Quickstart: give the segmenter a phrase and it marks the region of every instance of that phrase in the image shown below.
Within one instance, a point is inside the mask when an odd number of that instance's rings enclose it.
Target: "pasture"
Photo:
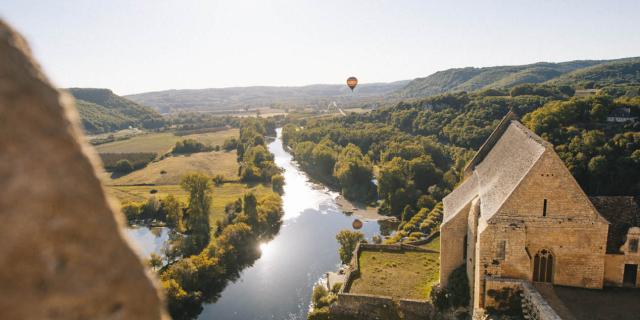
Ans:
[[[127,153],[150,152],[164,154],[170,151],[177,141],[188,139],[194,139],[207,145],[213,146],[218,145],[222,146],[225,139],[233,137],[238,137],[240,131],[236,128],[229,129],[215,132],[200,133],[181,136],[177,136],[172,132],[149,133],[135,136],[129,139],[125,140],[116,141],[96,146],[95,148],[98,153]]]
[[[349,293],[360,294],[368,294],[386,296],[396,299],[412,299],[425,300],[429,299],[432,286],[438,282],[439,274],[439,253],[414,252],[410,251],[394,252],[362,251],[359,258],[360,274],[352,283]]]
[[[125,175],[113,178],[108,173],[103,182],[108,185],[139,185],[143,184],[164,185],[175,185],[179,184],[181,177],[186,174],[195,172],[204,174],[212,177],[215,175],[220,174],[224,176],[226,181],[238,181],[238,165],[235,152],[229,152],[219,151],[217,152],[206,152],[181,155],[171,156],[159,161],[153,162],[141,169],[132,172]]]

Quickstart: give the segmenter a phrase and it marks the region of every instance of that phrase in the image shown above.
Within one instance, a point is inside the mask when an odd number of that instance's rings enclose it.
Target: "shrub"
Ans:
[[[462,265],[454,270],[449,277],[448,281],[447,290],[450,296],[450,303],[453,307],[466,306],[468,305],[470,300],[469,285],[466,269],[466,265]]]
[[[330,314],[329,308],[328,307],[324,307],[322,308],[315,308],[310,312],[308,314],[307,319],[310,320],[327,320],[331,319]]]
[[[440,311],[443,311],[449,308],[449,301],[447,291],[444,287],[443,289],[439,284],[433,286],[430,295],[430,299],[435,308]]]
[[[215,186],[219,186],[223,184],[225,179],[223,175],[218,174],[213,177],[213,182]]]
[[[339,252],[340,257],[343,264],[348,264],[351,260],[355,249],[358,243],[364,240],[364,234],[358,231],[342,230],[336,235],[336,239],[340,245]]]
[[[284,183],[284,178],[281,174],[277,174],[271,177],[272,189],[277,192],[282,192],[285,181]]]
[[[209,151],[210,149],[202,143],[197,141],[193,139],[184,139],[186,140],[176,142],[176,143],[171,153],[180,154],[194,153],[198,152]]]
[[[231,151],[237,148],[238,142],[239,141],[235,138],[228,138],[230,139],[226,139],[223,144],[223,149],[226,151]]]
[[[117,162],[113,170],[119,173],[128,173],[134,170],[133,166],[130,161],[126,159],[122,159]]]
[[[127,203],[122,205],[122,211],[125,215],[129,222],[137,219],[140,217],[141,212],[141,208],[139,204],[135,203]]]

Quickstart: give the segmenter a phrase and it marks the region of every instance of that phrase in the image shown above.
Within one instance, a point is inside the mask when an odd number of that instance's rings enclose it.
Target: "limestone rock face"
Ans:
[[[48,81],[32,58],[29,48],[23,38],[0,19],[0,319],[167,319],[159,291],[137,256],[123,237],[120,214],[112,209],[96,174],[96,158],[79,129],[76,111],[71,98],[55,89]]]

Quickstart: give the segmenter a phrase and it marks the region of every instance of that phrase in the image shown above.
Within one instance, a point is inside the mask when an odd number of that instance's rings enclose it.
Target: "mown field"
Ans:
[[[151,133],[136,136],[129,139],[99,145],[95,147],[98,153],[124,153],[151,152],[163,154],[171,150],[177,141],[188,139],[194,139],[207,145],[213,146],[218,145],[222,146],[225,139],[233,137],[238,137],[239,132],[236,128],[221,131],[187,135],[183,136],[178,136],[171,132]]]
[[[395,299],[415,299],[424,300],[429,299],[432,286],[439,281],[439,253],[430,253],[406,251],[401,253],[395,252],[381,252],[365,251],[360,254],[359,260],[360,266],[360,276],[354,280],[351,286],[350,293],[371,294],[391,297]],[[429,244],[428,249],[439,249],[439,239],[435,239]]]
[[[186,204],[188,200],[188,193],[177,184],[175,185],[141,186],[107,186],[106,188],[108,193],[118,199],[121,203],[132,202],[145,202],[149,197],[154,196],[159,200],[171,194]],[[211,224],[223,217],[224,213],[224,208],[226,204],[235,200],[250,191],[255,193],[258,198],[273,192],[270,187],[260,184],[254,185],[250,185],[242,183],[226,183],[220,186],[212,186]],[[156,194],[151,194],[151,190],[156,190]]]
[[[259,197],[272,193],[271,187],[259,184],[252,185],[239,182],[236,152],[214,151],[171,156],[162,160],[149,163],[146,167],[124,175],[113,175],[107,172],[103,173],[102,179],[108,193],[123,203],[130,202],[145,202],[151,196],[161,199],[169,195],[173,195],[186,204],[188,200],[188,193],[179,186],[181,177],[189,173],[201,173],[211,177],[220,174],[224,176],[226,183],[220,186],[212,186],[211,223],[219,220],[224,214],[224,208],[227,203],[234,201],[246,193],[252,191]],[[179,136],[165,132],[140,135],[127,140],[113,142],[97,146],[97,152],[104,153],[152,152],[163,154],[171,150],[177,141],[188,139],[195,139],[207,145],[222,145],[225,140],[232,137],[238,138],[239,133],[238,129],[223,130],[223,131],[194,134]]]
[[[171,156],[159,161],[151,163],[144,168],[132,172],[122,176],[112,176],[108,173],[104,184],[111,185],[136,185],[143,184],[166,185],[174,185],[179,184],[181,177],[188,173],[202,173],[213,177],[215,175],[220,174],[224,176],[226,181],[238,181],[238,165],[235,152],[229,152],[220,151],[216,152],[207,152],[184,155]]]

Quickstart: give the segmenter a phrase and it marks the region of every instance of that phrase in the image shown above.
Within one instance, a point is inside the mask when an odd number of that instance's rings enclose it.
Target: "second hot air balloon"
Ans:
[[[355,87],[356,87],[358,82],[357,78],[352,76],[347,79],[347,86],[353,91]]]

